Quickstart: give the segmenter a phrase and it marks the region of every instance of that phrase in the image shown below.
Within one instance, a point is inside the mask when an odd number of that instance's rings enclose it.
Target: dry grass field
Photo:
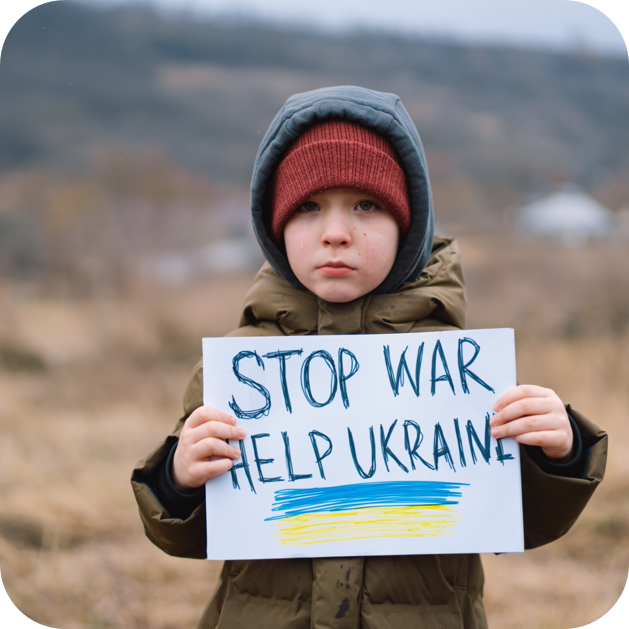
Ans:
[[[200,337],[223,334],[236,325],[243,296],[252,276],[237,276],[176,288],[138,286],[126,299],[101,297],[83,301],[38,296],[17,285],[0,285],[0,564],[5,587],[18,608],[38,622],[61,629],[181,629],[193,627],[210,595],[220,566],[214,563],[167,557],[145,539],[129,483],[131,467],[175,425],[188,376],[200,353]],[[629,564],[629,440],[629,253],[627,246],[599,244],[580,249],[550,248],[540,243],[469,237],[460,243],[469,287],[469,327],[507,326],[516,328],[519,380],[556,388],[558,394],[610,432],[611,448],[607,478],[572,531],[557,543],[525,554],[486,557],[486,603],[491,627],[503,629],[558,629],[586,625],[605,613],[617,600],[626,581]]]

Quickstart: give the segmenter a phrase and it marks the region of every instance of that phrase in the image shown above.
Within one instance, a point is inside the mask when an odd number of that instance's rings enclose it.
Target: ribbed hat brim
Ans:
[[[286,223],[295,210],[310,197],[327,190],[341,188],[354,189],[373,197],[384,205],[398,222],[402,235],[406,235],[410,228],[411,216],[408,198],[406,178],[393,148],[387,140],[373,131],[347,121],[328,121],[307,130],[290,148],[273,175],[270,200],[272,238],[280,243]]]

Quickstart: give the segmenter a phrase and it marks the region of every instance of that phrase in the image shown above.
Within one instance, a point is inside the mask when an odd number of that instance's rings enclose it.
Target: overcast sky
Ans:
[[[342,29],[363,26],[434,35],[444,35],[465,40],[565,48],[585,47],[611,54],[627,55],[627,48],[617,28],[603,13],[583,3],[564,0],[317,0],[306,2],[295,0],[142,0],[147,4],[170,9],[194,11],[213,15],[220,14],[249,16],[298,24],[314,24],[327,28]],[[107,4],[130,4],[132,0],[95,0]]]

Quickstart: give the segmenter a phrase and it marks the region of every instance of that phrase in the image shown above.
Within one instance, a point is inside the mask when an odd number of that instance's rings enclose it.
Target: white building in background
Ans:
[[[613,212],[600,204],[573,185],[565,185],[555,192],[515,211],[515,230],[519,233],[550,237],[560,240],[567,245],[578,245],[590,240],[614,235],[615,223],[615,217]]]

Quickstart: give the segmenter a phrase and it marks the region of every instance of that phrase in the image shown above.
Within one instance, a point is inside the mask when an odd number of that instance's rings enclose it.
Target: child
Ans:
[[[263,140],[256,159],[251,190],[253,225],[268,264],[264,265],[246,299],[240,326],[231,336],[330,334],[368,334],[459,329],[464,327],[464,289],[457,247],[453,241],[433,237],[432,203],[424,153],[414,125],[397,97],[354,87],[334,87],[292,96],[279,112]],[[419,555],[225,562],[218,586],[198,628],[406,628],[481,628],[487,626],[482,600],[483,576],[479,555]],[[514,437],[521,445],[525,547],[537,547],[561,536],[571,527],[604,475],[607,436],[571,407],[565,407],[553,391],[529,385],[512,388],[496,402],[491,423],[494,438]],[[184,398],[184,414],[173,435],[135,469],[132,481],[148,537],[167,553],[183,557],[206,557],[204,481],[229,470],[241,451],[225,442],[244,439],[245,433],[232,416],[202,405],[202,372],[199,364]]]

